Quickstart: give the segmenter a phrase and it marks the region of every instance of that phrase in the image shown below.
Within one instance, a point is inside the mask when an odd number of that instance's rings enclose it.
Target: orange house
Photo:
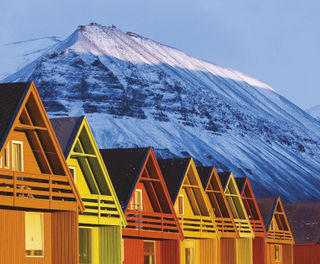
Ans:
[[[312,202],[310,203],[293,203],[285,204],[284,207],[288,220],[290,226],[294,237],[295,242],[294,249],[294,264],[316,264],[320,263],[320,202]]]
[[[141,264],[141,263],[150,264],[175,264],[180,263],[180,257],[178,253],[180,249],[180,241],[183,237],[171,200],[157,161],[152,148],[120,149],[101,149],[100,152],[105,163],[125,215],[127,221],[127,225],[123,230],[124,252],[124,263]]]
[[[267,264],[293,264],[293,250],[294,240],[287,219],[280,197],[273,197],[269,198],[256,198],[266,229],[267,233],[266,243]]]
[[[63,264],[78,263],[78,209],[83,210],[83,205],[67,166],[63,155],[34,83],[14,83],[0,84],[0,210],[0,263],[13,264],[25,263],[40,264],[44,263]]]
[[[227,200],[217,172],[215,167],[213,166],[211,167],[197,167],[198,172],[209,201],[209,203],[211,206],[211,210],[215,220],[220,237],[219,244],[220,242],[219,251],[218,263],[227,264],[236,264],[236,238],[238,238],[238,234],[236,226],[233,218],[232,213]]]
[[[248,177],[244,177],[242,178],[235,178],[240,194],[250,221],[250,223],[253,229],[255,237],[252,241],[253,264],[266,264],[266,239],[267,235],[265,227],[258,205],[251,187],[250,182]]]

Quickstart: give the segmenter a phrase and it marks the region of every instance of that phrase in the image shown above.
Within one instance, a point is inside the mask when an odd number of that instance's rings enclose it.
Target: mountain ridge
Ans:
[[[34,80],[50,116],[70,116],[86,114],[100,148],[154,146],[159,157],[186,156],[190,155],[205,165],[216,164],[219,170],[230,169],[237,176],[249,175],[258,197],[281,194],[286,201],[306,201],[319,199],[320,191],[318,176],[320,172],[320,145],[319,141],[320,123],[264,83],[245,74],[192,57],[178,50],[132,33],[125,33],[114,27],[106,27],[93,23],[86,26],[80,26],[66,40],[61,42],[45,54],[6,79],[5,81],[17,81]],[[304,193],[300,191],[300,185],[305,187]]]

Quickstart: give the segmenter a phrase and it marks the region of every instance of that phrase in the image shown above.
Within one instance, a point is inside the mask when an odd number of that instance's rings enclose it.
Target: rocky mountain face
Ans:
[[[33,80],[38,88],[50,117],[65,116],[87,115],[100,148],[154,146],[158,157],[193,156],[197,162],[206,165],[215,164],[219,170],[232,170],[236,177],[249,176],[257,196],[281,195],[285,201],[305,201],[320,200],[320,141],[320,123],[267,85],[242,73],[191,57],[180,51],[130,32],[125,33],[114,27],[106,27],[95,24],[80,27],[64,41],[60,42],[35,61],[3,80],[7,82]]]

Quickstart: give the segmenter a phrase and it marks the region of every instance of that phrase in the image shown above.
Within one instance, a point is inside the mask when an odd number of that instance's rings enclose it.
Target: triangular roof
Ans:
[[[126,221],[117,196],[108,173],[108,171],[105,165],[87,120],[86,116],[80,116],[78,117],[72,117],[54,118],[50,120],[61,146],[67,161],[70,157],[81,158],[85,158],[87,162],[83,162],[82,168],[85,164],[89,168],[86,174],[84,171],[85,177],[89,178],[91,179],[86,179],[88,186],[96,192],[92,194],[110,195],[112,196],[123,225],[125,225]],[[95,185],[92,187],[89,185]]]
[[[152,147],[147,148],[112,149],[101,149],[100,152],[105,162],[109,169],[110,176],[114,185],[117,194],[121,203],[126,216],[130,218],[131,212],[136,210],[128,207],[130,201],[133,196],[133,192],[138,184],[143,184],[150,200],[153,210],[154,210],[153,217],[157,217],[161,215],[168,218],[172,218],[173,221],[168,231],[165,227],[161,232],[158,232],[162,238],[176,238],[178,236],[182,239],[183,235],[176,215],[164,180]],[[124,230],[124,234],[130,236],[145,234],[146,236],[150,235],[148,227],[144,228],[142,226],[140,231],[138,233],[131,229],[127,228]],[[149,217],[150,212],[146,212],[142,211],[141,216]],[[141,225],[133,227],[139,229]],[[135,223],[130,222],[131,226]]]
[[[255,236],[259,236],[264,237],[268,234],[266,234],[266,229],[264,223],[260,210],[255,197],[248,177],[241,177],[239,178],[235,178],[237,185],[239,190],[248,215],[254,231],[255,232]]]
[[[311,202],[309,203],[292,203],[284,204],[284,207],[288,221],[294,237],[296,243],[320,243],[320,202]]]
[[[236,224],[240,237],[253,237],[254,233],[247,213],[243,202],[235,179],[232,172],[219,172],[218,174],[225,192],[226,196]]]
[[[294,241],[290,227],[280,197],[273,197],[269,198],[258,198],[256,199],[260,209],[265,225],[267,233],[267,240],[277,241],[279,243],[287,243],[291,244],[295,242]],[[275,229],[276,225],[278,229]],[[273,225],[270,224],[273,223]]]
[[[234,221],[230,207],[227,200],[217,172],[215,166],[209,167],[197,167],[198,172],[209,201],[213,209],[213,213],[216,221],[218,230],[221,232],[223,237],[236,237],[238,234]]]
[[[68,169],[66,162],[44,107],[36,88],[33,82],[27,82],[25,83],[8,83],[0,84],[0,149],[2,151],[8,139],[8,136],[16,130],[22,131],[28,133],[29,141],[33,143],[32,149],[34,154],[37,158],[41,171],[47,175],[52,175],[52,181],[66,181],[70,187],[71,193],[64,195],[70,199],[75,199],[81,212],[84,208],[82,201]],[[49,205],[42,200],[42,205],[38,205],[38,209],[52,209],[63,210],[63,205],[60,209],[60,204],[64,203],[64,209],[69,211],[66,199],[57,197],[65,197],[61,194],[66,192],[61,190],[65,188],[56,186],[53,190],[48,199],[50,201]],[[26,207],[32,207],[31,199],[26,202],[20,202]],[[19,205],[19,200],[13,203],[17,206]],[[60,190],[59,193],[56,193],[56,188]],[[21,198],[13,198],[17,200]],[[33,196],[35,201],[36,196]],[[60,178],[62,176],[67,178]],[[32,187],[30,191],[32,192]]]
[[[129,148],[125,149],[100,149],[100,152],[105,163],[108,168],[109,174],[118,197],[124,211],[127,207],[133,192],[135,186],[140,176],[141,171],[143,167],[150,149],[151,148]]]

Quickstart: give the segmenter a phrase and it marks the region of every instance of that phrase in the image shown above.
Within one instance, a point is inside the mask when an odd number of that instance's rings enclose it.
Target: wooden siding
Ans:
[[[144,247],[143,240],[141,239],[134,239],[124,238],[124,258],[123,263],[126,264],[140,264],[144,262]]]
[[[220,242],[221,261],[220,263],[227,264],[236,264],[236,239],[234,238],[222,238],[221,237]]]
[[[252,242],[253,261],[253,264],[265,264],[266,262],[266,241],[264,237],[255,237]]]
[[[99,262],[95,262],[95,263],[106,264],[120,264],[122,263],[121,256],[122,252],[121,251],[122,244],[121,237],[121,227],[120,225],[118,226],[102,226],[98,227],[99,233],[99,246],[98,244],[99,252]]]
[[[219,259],[220,255],[219,257],[218,239],[201,239],[199,240],[200,260],[199,264],[218,264]]]
[[[294,247],[294,264],[319,264],[320,262],[320,244],[312,243],[308,243],[304,244],[295,244]]]
[[[236,238],[237,250],[237,264],[252,264],[252,238],[238,238],[237,240]]]
[[[77,264],[79,263],[78,236],[78,216],[77,212],[52,212],[52,230],[51,234],[52,238],[52,264]]]
[[[161,258],[161,262],[159,263],[168,264],[179,264],[180,262],[180,253],[179,255],[180,249],[180,241],[178,240],[161,240],[160,242]]]
[[[293,245],[289,244],[285,244],[279,245],[280,249],[280,261],[275,261],[275,248],[277,244],[275,244],[267,243],[267,264],[293,264]]]

